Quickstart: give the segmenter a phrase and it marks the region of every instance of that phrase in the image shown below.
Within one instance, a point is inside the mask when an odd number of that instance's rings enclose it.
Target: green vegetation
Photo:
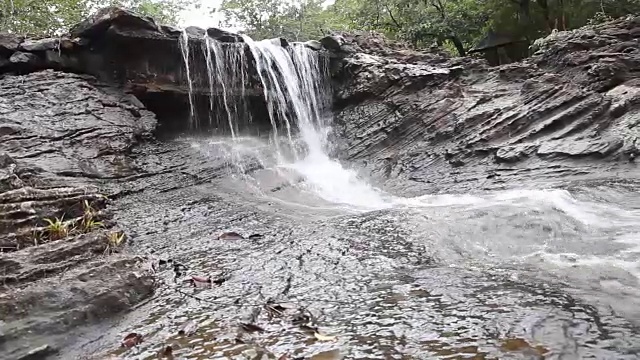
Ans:
[[[405,41],[416,47],[429,47],[435,43],[459,54],[464,54],[490,31],[531,42],[550,33],[555,29],[562,31],[626,15],[640,13],[640,0],[337,0],[325,9],[321,0],[223,0],[221,10],[226,16],[228,24],[244,28],[249,35],[257,39],[282,36],[297,40],[317,39],[323,34],[331,31],[356,30],[379,31],[392,38]]]
[[[107,246],[105,250],[105,253],[112,253],[116,252],[119,247],[124,243],[125,238],[125,234],[122,232],[110,232],[108,235],[107,242]]]
[[[45,218],[44,220],[47,224],[45,231],[47,235],[50,240],[56,240],[61,239],[65,237],[69,234],[69,227],[68,223],[64,222],[62,218],[55,218],[54,220]]]
[[[490,31],[531,42],[537,38],[547,35],[556,29],[561,31],[599,22],[629,14],[640,14],[640,0],[337,0],[327,7],[324,0],[222,0],[219,10],[225,18],[225,25],[242,28],[248,34],[256,39],[270,38],[279,36],[298,41],[317,39],[330,32],[360,30],[381,32],[391,38],[405,41],[416,47],[429,47],[436,44],[459,54],[464,54],[482,39]],[[40,35],[49,35],[62,33],[100,7],[116,5],[150,16],[162,23],[175,24],[179,13],[182,9],[207,2],[196,0],[0,0],[0,31]]]
[[[178,12],[187,6],[193,4],[194,0],[0,0],[0,31],[24,34],[41,35],[52,35],[67,32],[70,27],[84,19],[97,9],[111,5],[123,7],[154,18],[158,22],[168,24],[175,24]]]

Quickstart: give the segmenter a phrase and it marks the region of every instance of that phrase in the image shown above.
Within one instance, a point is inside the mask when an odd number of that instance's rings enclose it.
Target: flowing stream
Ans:
[[[357,172],[329,156],[331,123],[330,98],[327,67],[317,53],[298,43],[286,48],[267,40],[258,42],[244,38],[257,67],[272,128],[269,138],[247,137],[238,132],[244,99],[230,96],[229,89],[249,81],[243,46],[223,48],[206,39],[206,58],[211,93],[222,91],[215,101],[221,101],[230,137],[180,138],[168,145],[171,151],[157,151],[160,163],[185,162],[198,177],[211,179],[193,187],[164,191],[156,198],[140,193],[120,203],[121,223],[137,232],[140,251],[181,262],[188,269],[179,276],[203,275],[226,279],[216,286],[187,290],[169,269],[159,273],[166,281],[152,302],[129,316],[109,332],[143,331],[147,340],[134,350],[119,349],[111,353],[131,358],[150,359],[169,344],[179,358],[324,359],[637,359],[640,349],[640,196],[635,188],[618,185],[564,189],[536,189],[454,195],[442,194],[408,198],[385,193],[358,176]],[[303,308],[313,315],[317,329],[300,326],[283,315]],[[224,231],[262,234],[263,238],[228,241],[215,238]],[[191,338],[176,334],[178,327],[191,320],[199,329]],[[157,216],[167,225],[158,230]],[[280,304],[276,312],[265,304]],[[246,323],[260,326],[247,329]]]

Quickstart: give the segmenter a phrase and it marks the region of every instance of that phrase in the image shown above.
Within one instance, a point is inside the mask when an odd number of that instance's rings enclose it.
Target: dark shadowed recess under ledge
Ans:
[[[193,94],[194,111],[193,122],[191,118],[191,107],[188,94],[179,92],[165,91],[160,92],[134,91],[134,95],[144,104],[146,108],[154,113],[158,121],[156,133],[157,138],[161,140],[169,140],[181,135],[204,135],[231,136],[229,118],[221,98],[215,97],[213,103],[213,110],[211,110],[210,96],[201,94]],[[266,104],[263,98],[254,96],[245,97],[246,108],[238,106],[234,99],[229,99],[229,106],[236,116],[232,116],[232,121],[237,124],[238,133],[243,135],[260,136],[268,134],[271,130],[271,125]]]

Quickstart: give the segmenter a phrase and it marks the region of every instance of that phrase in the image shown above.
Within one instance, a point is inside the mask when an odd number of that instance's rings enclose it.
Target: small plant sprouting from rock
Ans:
[[[81,227],[82,231],[87,232],[103,227],[105,227],[103,223],[95,220],[98,214],[98,213],[86,199],[83,204],[83,214],[81,222]]]
[[[85,232],[89,232],[96,229],[104,227],[103,223],[99,221],[95,221],[94,219],[86,219],[86,218],[82,220],[81,226],[83,231]]]
[[[44,220],[47,224],[45,230],[50,240],[58,240],[65,237],[69,234],[69,229],[68,224],[63,221],[63,218],[55,218],[55,220],[45,218]]]
[[[110,232],[108,235],[107,242],[107,246],[105,250],[105,253],[112,253],[116,252],[119,247],[124,243],[125,238],[125,234],[122,232]]]

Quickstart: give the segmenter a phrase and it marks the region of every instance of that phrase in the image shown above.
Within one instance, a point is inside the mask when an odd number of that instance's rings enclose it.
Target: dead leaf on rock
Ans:
[[[142,341],[142,336],[141,334],[133,333],[129,333],[129,334],[125,336],[121,344],[122,347],[126,347],[129,348],[137,345],[141,343]]]
[[[261,327],[257,325],[250,323],[241,323],[241,328],[245,331],[250,333],[255,332],[264,332],[265,330]]]
[[[322,341],[331,341],[337,338],[335,337],[337,336],[324,335],[317,332],[314,332],[314,335],[317,340]]]

